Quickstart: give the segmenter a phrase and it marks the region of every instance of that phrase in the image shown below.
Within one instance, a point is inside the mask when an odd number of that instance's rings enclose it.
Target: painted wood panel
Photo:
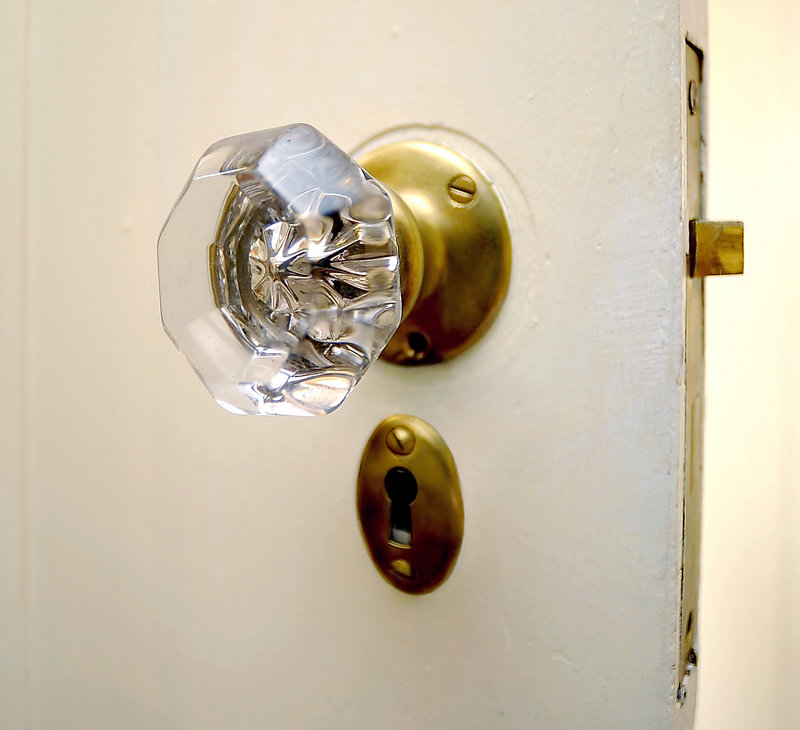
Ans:
[[[25,326],[24,287],[26,260],[28,202],[26,198],[27,102],[27,62],[28,30],[26,4],[21,1],[6,3],[3,23],[0,27],[0,86],[4,93],[4,107],[0,119],[0,265],[0,411],[0,555],[0,727],[22,727],[25,721],[27,657],[26,554],[26,517],[24,440],[26,371],[24,365]]]
[[[671,727],[691,716],[675,703],[680,556],[684,296],[682,64],[685,31],[677,3],[517,3],[497,6],[378,2],[355,6],[269,3],[41,2],[30,5],[27,246],[24,428],[29,542],[29,726],[33,728],[405,727]],[[414,371],[378,364],[339,413],[314,420],[234,418],[217,407],[159,328],[154,240],[199,152],[220,136],[298,120],[310,121],[349,150],[381,131],[412,124],[432,139],[457,131],[506,197],[514,240],[514,267],[508,303],[485,341],[452,363]],[[410,412],[431,422],[447,440],[460,470],[466,517],[464,545],[454,573],[442,589],[422,599],[401,595],[383,583],[366,557],[354,514],[354,479],[362,446],[377,421],[394,412]]]

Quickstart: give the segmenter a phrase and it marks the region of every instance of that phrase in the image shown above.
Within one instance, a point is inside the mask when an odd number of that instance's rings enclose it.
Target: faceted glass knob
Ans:
[[[234,413],[310,415],[329,413],[337,408],[383,349],[400,323],[402,306],[394,220],[389,195],[364,169],[311,125],[298,124],[226,138],[214,144],[202,155],[160,234],[158,254],[162,319],[165,329],[221,405]]]

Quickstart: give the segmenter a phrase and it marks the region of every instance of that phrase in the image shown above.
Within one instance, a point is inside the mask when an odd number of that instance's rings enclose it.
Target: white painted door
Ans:
[[[9,2],[3,70],[11,94],[3,127],[3,343],[3,529],[0,728],[46,730],[220,728],[669,728],[691,723],[694,696],[678,704],[684,427],[685,209],[684,39],[704,45],[702,3],[615,0],[602,3],[199,2]],[[436,139],[456,133],[504,195],[512,228],[514,261],[509,298],[491,332],[473,349],[448,364],[415,370],[378,363],[336,414],[316,419],[234,417],[218,407],[160,329],[154,241],[199,152],[220,136],[302,120],[313,123],[347,150],[391,129]],[[393,413],[411,413],[433,424],[448,442],[460,471],[466,530],[460,558],[450,579],[431,596],[407,597],[381,581],[361,541],[354,509],[355,477],[362,447],[377,422]]]

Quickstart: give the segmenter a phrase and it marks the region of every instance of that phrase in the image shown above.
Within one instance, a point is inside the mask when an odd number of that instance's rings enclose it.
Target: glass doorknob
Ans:
[[[236,413],[306,415],[325,414],[336,409],[379,355],[398,363],[415,364],[445,360],[469,346],[489,325],[506,292],[510,262],[510,245],[503,209],[492,187],[473,164],[448,148],[425,142],[400,142],[375,151],[360,165],[309,124],[296,124],[223,139],[205,150],[164,225],[158,244],[159,285],[163,326],[214,396],[225,409]],[[373,165],[397,194],[366,171]],[[468,239],[477,239],[471,254]]]

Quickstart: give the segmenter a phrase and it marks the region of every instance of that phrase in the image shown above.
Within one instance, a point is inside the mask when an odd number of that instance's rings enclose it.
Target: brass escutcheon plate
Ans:
[[[436,363],[452,358],[472,345],[483,336],[494,320],[507,292],[511,266],[510,235],[502,204],[490,181],[471,161],[452,149],[427,141],[403,141],[386,145],[365,154],[359,161],[367,171],[398,194],[407,204],[417,221],[423,245],[423,270],[420,291],[416,304],[381,354],[383,360],[404,365]]]
[[[356,503],[361,532],[375,566],[384,579],[396,588],[410,594],[429,593],[447,579],[455,564],[463,538],[464,512],[458,476],[453,456],[441,436],[431,425],[416,417],[400,414],[391,416],[380,423],[370,437],[364,450],[357,480]],[[393,501],[402,499],[402,489],[410,480],[412,489],[396,512]],[[394,474],[402,478],[393,497],[390,477]]]

